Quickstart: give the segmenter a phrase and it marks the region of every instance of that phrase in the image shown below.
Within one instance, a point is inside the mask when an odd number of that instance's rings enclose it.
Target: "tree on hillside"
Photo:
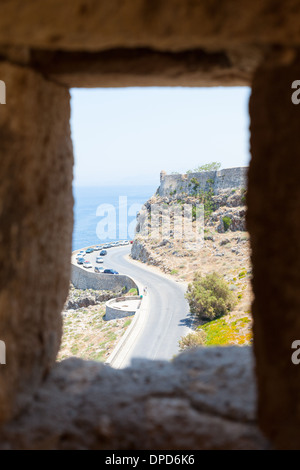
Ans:
[[[185,296],[188,300],[191,312],[197,314],[201,319],[212,320],[222,316],[229,312],[234,307],[236,300],[227,283],[221,276],[214,272],[203,277],[200,273],[196,272],[194,278],[193,282],[189,284]]]
[[[220,169],[221,167],[221,163],[219,162],[212,162],[210,163],[204,164],[192,170],[188,170],[187,173],[206,172],[212,171],[216,171]]]

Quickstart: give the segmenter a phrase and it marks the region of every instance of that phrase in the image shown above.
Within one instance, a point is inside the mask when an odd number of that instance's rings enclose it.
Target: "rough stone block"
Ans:
[[[39,385],[54,363],[61,339],[61,321],[60,314],[68,293],[70,270],[71,240],[73,219],[72,176],[73,159],[69,123],[69,91],[48,81],[38,74],[28,69],[1,62],[0,67],[0,77],[6,84],[6,105],[0,105],[0,264],[0,339],[6,342],[6,365],[0,365],[0,422],[18,411],[18,406],[24,405],[25,397]]]
[[[201,348],[181,354],[172,362],[163,361],[135,360],[129,368],[118,370],[93,362],[72,358],[56,365],[25,411],[1,431],[0,449],[91,449],[130,450],[155,449],[169,450],[238,449],[267,449],[271,446],[258,429],[256,422],[256,391],[251,348],[245,347]]]
[[[268,62],[257,71],[253,84],[250,105],[251,129],[251,149],[252,157],[248,174],[249,180],[247,201],[248,205],[247,223],[251,238],[253,273],[253,287],[255,298],[253,306],[254,326],[254,345],[257,364],[259,407],[259,423],[278,448],[300,448],[299,428],[300,422],[299,390],[300,376],[300,366],[294,365],[291,360],[292,352],[291,345],[294,340],[300,339],[300,296],[299,292],[300,280],[300,187],[298,183],[300,176],[300,142],[299,138],[300,106],[294,105],[291,98],[294,91],[291,87],[293,81],[300,78],[299,60],[296,64],[281,66]]]

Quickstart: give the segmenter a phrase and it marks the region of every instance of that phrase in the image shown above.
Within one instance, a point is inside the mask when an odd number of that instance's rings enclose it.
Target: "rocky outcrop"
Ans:
[[[223,266],[228,266],[237,271],[248,265],[250,255],[249,250],[245,219],[246,209],[246,192],[244,188],[236,189],[221,190],[216,196],[210,191],[205,198],[203,218],[199,219],[197,225],[194,220],[203,194],[182,196],[176,195],[160,197],[157,193],[145,203],[137,217],[136,233],[132,247],[131,254],[132,258],[147,264],[158,267],[163,273],[170,274],[182,281],[190,280],[195,270],[209,272],[213,270],[223,271],[223,267],[219,266],[212,258],[223,257]],[[185,229],[187,225],[193,227],[193,233],[188,230],[178,235],[177,229],[181,227]],[[161,211],[161,219],[156,217],[157,206]],[[190,208],[185,212],[186,206],[193,206],[193,210],[189,213]],[[199,230],[200,236],[195,238],[196,229]],[[227,243],[222,244],[222,238],[228,239]],[[200,230],[204,223],[204,232]],[[219,250],[221,246],[227,248]]]
[[[151,257],[151,254],[149,250],[148,250],[144,241],[136,238],[133,243],[132,245],[131,252],[131,257],[136,260],[139,260],[145,263],[149,262],[149,258]]]
[[[74,310],[85,307],[88,307],[92,305],[96,305],[109,300],[117,297],[121,295],[122,291],[118,292],[108,291],[95,291],[91,289],[84,290],[76,289],[71,287],[68,298],[64,306],[64,310]]]
[[[219,233],[223,233],[228,230],[233,232],[238,231],[246,231],[246,223],[245,219],[246,213],[246,209],[245,205],[246,201],[246,193],[244,189],[238,189],[223,191],[219,194],[212,197],[213,205],[215,210],[214,211],[209,218],[206,224],[209,227],[215,228]],[[224,224],[224,218],[227,218],[229,225]]]
[[[219,193],[212,196],[213,205],[215,210],[216,210],[224,206],[231,208],[241,206],[245,206],[246,202],[246,188],[233,188],[235,189],[224,190],[219,192]]]
[[[213,227],[220,233],[226,233],[226,226],[223,220],[226,217],[230,219],[230,223],[228,229],[228,230],[233,231],[246,231],[246,224],[245,220],[246,208],[232,208],[224,207],[226,208],[221,208],[213,213],[207,223],[207,227]]]
[[[212,210],[211,214],[205,216],[205,226],[212,228],[223,234],[226,230],[233,231],[246,231],[245,217],[246,211],[246,190],[243,188],[234,188],[221,191],[217,194],[212,193],[210,197],[210,206]],[[157,193],[147,201],[143,206],[137,217],[136,233],[138,237],[143,237],[146,239],[150,236],[155,239],[153,235],[155,231],[160,232],[154,225],[152,215],[155,207],[159,207],[161,211],[162,216],[170,214],[171,224],[170,231],[164,235],[172,238],[173,234],[172,225],[177,221],[179,217],[182,218],[182,210],[185,205],[191,205],[195,207],[201,203],[201,196],[188,194],[184,195],[173,194],[169,196],[160,197]],[[132,249],[132,258],[139,259],[144,262],[148,262],[150,256],[151,256],[144,243],[140,239],[134,242]],[[223,218],[225,217],[229,218],[230,222],[228,226],[224,225]]]

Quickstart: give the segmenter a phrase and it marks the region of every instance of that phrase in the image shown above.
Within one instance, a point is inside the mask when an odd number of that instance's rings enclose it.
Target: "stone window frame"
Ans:
[[[64,55],[59,52],[34,50],[30,59],[21,51],[11,48],[0,64],[0,75],[6,85],[6,105],[1,105],[0,128],[3,137],[0,142],[0,153],[6,157],[1,166],[0,209],[1,236],[0,259],[3,269],[0,275],[0,328],[6,345],[7,365],[1,365],[0,388],[0,419],[3,438],[1,446],[27,448],[49,447],[132,448],[131,436],[141,448],[165,446],[176,449],[189,443],[194,449],[217,446],[221,448],[265,448],[269,445],[261,436],[257,428],[255,388],[249,389],[249,384],[254,382],[252,353],[230,348],[187,353],[172,364],[142,362],[123,372],[110,370],[88,362],[71,359],[60,365],[54,364],[61,337],[61,321],[59,317],[69,284],[69,254],[71,250],[72,218],[72,172],[73,158],[69,124],[70,110],[68,88],[78,83],[93,85],[140,83],[144,86],[155,81],[162,85],[183,82],[204,84],[232,80],[231,70],[206,72],[207,62],[213,65],[226,56],[157,53],[151,50],[136,50],[136,58],[148,57],[151,75],[145,76],[141,64],[129,76],[125,69],[132,60],[131,51],[122,64],[121,50],[113,50],[111,65],[121,64],[118,70],[101,69],[108,57],[107,53]],[[296,51],[288,52],[277,51],[266,60],[253,60],[251,70],[243,75],[236,71],[236,83],[247,82],[251,77],[252,92],[250,103],[252,156],[249,173],[247,221],[251,237],[255,300],[253,305],[255,370],[258,381],[258,416],[260,425],[277,447],[298,448],[297,431],[300,418],[297,406],[299,373],[290,360],[290,347],[298,329],[299,300],[294,294],[299,284],[298,223],[295,213],[299,199],[296,182],[298,166],[297,157],[298,109],[291,102],[291,84],[300,74]],[[272,328],[272,339],[267,333],[270,322],[280,322],[283,309],[288,317],[289,328]],[[137,417],[135,435],[123,437],[134,409]],[[56,406],[59,411],[67,410],[62,424],[55,415],[55,428],[49,424]],[[284,231],[279,225],[273,206],[280,208],[285,224]],[[169,380],[158,388],[142,385],[160,381],[162,372]],[[285,239],[287,229],[291,242],[282,253],[278,247]],[[176,416],[183,420],[188,414],[190,421],[183,430],[176,422]],[[202,57],[205,68],[193,73],[193,66]],[[122,398],[112,396],[117,382],[121,384]],[[85,436],[77,430],[80,422],[91,437]],[[83,61],[87,68],[74,70],[73,65]],[[214,423],[222,430],[217,444]],[[90,389],[94,399],[85,401],[86,389]],[[128,386],[129,377],[138,389],[136,393]],[[106,408],[98,405],[96,395],[103,398]],[[107,413],[107,406],[114,403],[115,409],[111,415]],[[60,233],[60,245],[54,241],[54,233]],[[184,374],[185,391],[178,383]],[[252,52],[249,48],[243,55],[250,58]],[[157,430],[161,443],[153,437]],[[243,368],[237,368],[237,360],[242,362]],[[71,391],[72,400],[68,405],[67,398]],[[215,376],[208,375],[211,367],[215,372]],[[116,431],[117,422],[121,422],[120,431]],[[138,401],[136,407],[132,402],[133,396]],[[278,304],[274,303],[274,287]],[[42,264],[47,258],[47,270]],[[50,254],[55,251],[58,261]],[[171,436],[175,428],[178,436]],[[195,392],[188,394],[190,386]]]

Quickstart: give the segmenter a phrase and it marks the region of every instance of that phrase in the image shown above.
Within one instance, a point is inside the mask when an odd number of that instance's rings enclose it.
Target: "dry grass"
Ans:
[[[204,275],[215,272],[223,276],[236,296],[238,301],[232,312],[220,319],[206,324],[205,331],[209,333],[205,345],[251,344],[252,338],[252,328],[251,305],[253,297],[251,285],[251,267],[250,258],[249,235],[245,232],[227,232],[222,234],[210,229],[206,231],[206,236],[212,236],[213,240],[205,240],[204,245],[200,250],[187,250],[182,240],[171,240],[163,246],[151,239],[145,242],[147,249],[155,259],[155,265],[165,273],[171,273],[173,278],[186,282],[191,282],[196,271],[200,271]],[[195,321],[194,328],[204,323]]]
[[[95,360],[105,362],[112,351],[132,321],[132,317],[128,317],[107,321],[103,319],[105,312],[105,303],[75,310],[63,311],[63,335],[61,347],[58,356],[58,361],[74,356],[90,360]]]

